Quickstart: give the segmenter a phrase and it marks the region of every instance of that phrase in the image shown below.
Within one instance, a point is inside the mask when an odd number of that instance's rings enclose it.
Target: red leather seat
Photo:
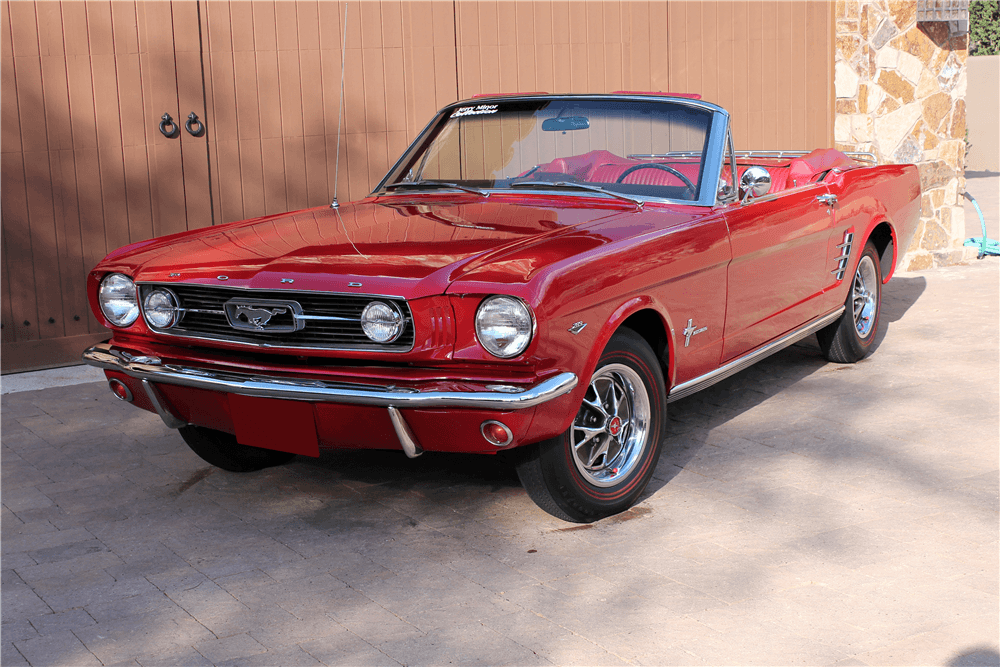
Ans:
[[[852,159],[840,151],[833,149],[817,149],[804,156],[791,160],[788,179],[793,183],[792,187],[804,185],[814,180],[816,176],[833,168],[846,168],[856,165]]]

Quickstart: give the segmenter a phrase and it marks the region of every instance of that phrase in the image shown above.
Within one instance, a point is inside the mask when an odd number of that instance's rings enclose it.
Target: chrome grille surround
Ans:
[[[399,353],[411,351],[414,343],[414,331],[410,309],[405,299],[393,296],[343,293],[252,289],[181,283],[138,283],[141,303],[147,293],[155,288],[167,288],[176,295],[181,312],[178,322],[171,328],[155,327],[143,316],[147,326],[156,334],[186,339],[215,340],[258,348],[288,348],[301,350],[368,351]],[[280,318],[295,326],[283,326],[281,331],[253,330],[249,328],[234,328],[225,304],[233,300],[264,304],[288,304],[291,312],[282,314]],[[376,344],[366,336],[361,327],[361,312],[372,299],[389,302],[403,314],[404,328],[398,339],[388,344]]]

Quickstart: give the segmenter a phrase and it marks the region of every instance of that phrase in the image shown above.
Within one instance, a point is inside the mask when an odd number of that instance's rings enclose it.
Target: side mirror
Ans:
[[[754,166],[747,169],[744,173],[740,181],[741,189],[745,192],[741,204],[747,204],[752,197],[759,197],[767,193],[771,186],[771,178],[768,171],[762,167]]]

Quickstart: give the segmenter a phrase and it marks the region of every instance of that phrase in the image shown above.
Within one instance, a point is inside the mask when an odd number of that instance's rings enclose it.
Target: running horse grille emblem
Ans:
[[[251,300],[235,298],[225,302],[225,310],[229,323],[233,328],[245,331],[272,333],[286,333],[302,329],[305,321],[299,317],[303,313],[301,305],[294,301],[274,300]]]
[[[241,322],[245,321],[253,325],[259,331],[265,330],[267,324],[273,316],[283,314],[288,310],[284,308],[278,308],[271,310],[264,308],[253,308],[245,306],[237,306],[235,313],[235,319]]]

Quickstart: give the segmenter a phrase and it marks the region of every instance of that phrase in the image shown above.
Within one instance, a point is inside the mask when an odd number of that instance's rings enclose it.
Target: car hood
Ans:
[[[582,244],[594,246],[579,229],[589,223],[636,210],[627,203],[590,198],[502,197],[504,196],[438,195],[406,197],[396,196],[365,200],[335,209],[324,207],[227,224],[134,244],[108,255],[100,269],[128,273],[141,282],[186,282],[263,289],[290,289],[361,292],[414,298],[444,293],[452,282],[489,265],[494,276],[499,272],[524,273],[523,260],[505,268],[504,257],[530,255],[530,247],[557,237],[578,235]],[[574,243],[563,243],[564,252],[573,252]]]

